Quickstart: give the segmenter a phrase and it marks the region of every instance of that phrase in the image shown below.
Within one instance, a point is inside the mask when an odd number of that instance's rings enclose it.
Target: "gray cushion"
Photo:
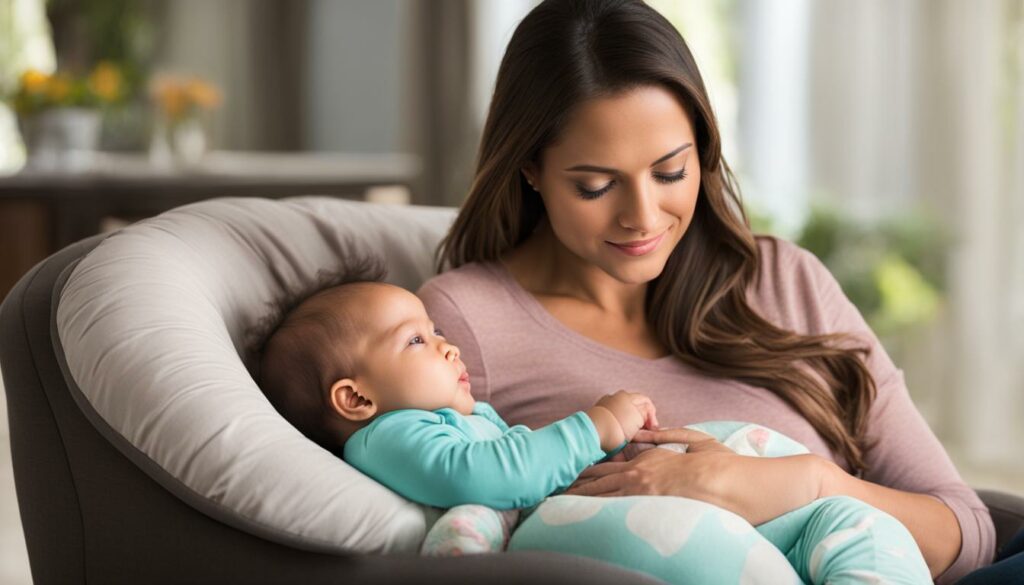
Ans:
[[[390,282],[413,290],[433,273],[433,253],[455,214],[453,209],[385,206],[316,197],[279,200],[221,199],[186,206],[128,227],[106,239],[77,265],[62,293],[57,316],[57,329],[69,370],[82,395],[77,398],[105,423],[100,430],[130,444],[129,456],[175,493],[210,505],[196,506],[230,523],[291,544],[304,543],[321,550],[383,552],[415,550],[437,512],[405,500],[366,477],[301,435],[271,407],[249,373],[254,357],[246,354],[247,332],[267,314],[274,301],[316,282],[320,271],[334,269],[351,254],[381,253],[387,261]]]

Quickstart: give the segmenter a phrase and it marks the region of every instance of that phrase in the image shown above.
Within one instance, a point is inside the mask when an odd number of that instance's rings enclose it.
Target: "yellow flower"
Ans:
[[[195,105],[205,109],[212,109],[220,104],[222,97],[218,89],[212,85],[202,80],[196,78],[192,78],[185,83],[185,92],[189,97],[190,101]]]
[[[59,105],[70,95],[72,84],[71,79],[65,74],[57,74],[49,78],[46,88],[46,93],[50,101]]]
[[[151,82],[149,88],[150,96],[157,107],[164,116],[172,119],[180,116],[183,112],[186,105],[178,88],[178,84],[176,80],[167,76],[160,76],[154,78]]]
[[[211,84],[198,78],[190,78],[186,79],[164,74],[153,78],[149,86],[149,93],[155,105],[164,116],[172,121],[176,121],[187,116],[195,114],[197,110],[216,107],[221,101],[222,97],[218,89]]]
[[[20,79],[21,86],[28,94],[41,94],[45,92],[49,83],[51,76],[36,69],[28,69],[21,74]]]
[[[117,100],[121,94],[123,81],[121,73],[117,66],[109,62],[104,61],[97,65],[87,79],[87,83],[90,91],[103,100],[110,102]]]

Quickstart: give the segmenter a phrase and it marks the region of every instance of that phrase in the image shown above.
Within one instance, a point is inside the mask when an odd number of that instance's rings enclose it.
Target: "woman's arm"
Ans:
[[[864,362],[877,386],[876,397],[871,406],[865,431],[866,444],[873,445],[863,455],[867,468],[859,479],[827,469],[825,479],[843,493],[850,493],[890,513],[903,522],[915,537],[933,573],[944,570],[937,580],[941,584],[952,583],[971,571],[992,561],[995,550],[995,531],[989,512],[974,490],[963,481],[945,449],[914,404],[901,371],[892,361],[877,337],[827,268],[809,252],[800,250],[790,271],[799,275],[818,303],[818,310],[809,314],[807,333],[851,333],[870,350]],[[952,563],[948,556],[950,549],[953,555]]]
[[[931,496],[892,489],[853,477],[831,462],[814,454],[769,458],[739,456],[708,435],[691,429],[680,428],[641,433],[640,440],[658,443],[688,443],[688,453],[680,454],[661,449],[649,449],[629,462],[605,463],[588,468],[566,493],[577,495],[612,496],[650,494],[673,495],[705,501],[738,514],[756,526],[822,497],[844,495],[857,498],[890,514],[902,522],[915,538],[934,578],[950,567],[960,551],[961,539],[957,518],[945,504]]]
[[[918,545],[928,565],[933,579],[950,567],[959,554],[961,546],[961,533],[958,521],[953,511],[940,500],[929,495],[902,491],[875,484],[852,476],[833,463],[819,457],[823,470],[820,497],[840,495],[851,496],[886,512],[899,520],[910,531]]]
[[[649,449],[627,462],[609,462],[593,466],[585,470],[566,493],[576,495],[607,496],[646,495],[672,495],[705,501],[736,513],[755,526],[809,503],[818,497],[821,491],[825,470],[820,457],[813,455],[799,455],[771,458],[750,457],[738,455],[706,433],[686,428],[675,428],[656,431],[640,431],[634,440],[655,443],[687,443],[688,451],[682,454],[663,449]]]

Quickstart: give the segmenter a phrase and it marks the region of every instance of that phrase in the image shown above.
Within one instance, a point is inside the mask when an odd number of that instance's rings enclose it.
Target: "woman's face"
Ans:
[[[522,171],[540,193],[556,239],[575,257],[624,283],[637,284],[651,281],[661,273],[670,254],[685,233],[695,210],[701,176],[698,152],[692,126],[683,106],[671,92],[659,86],[645,86],[614,96],[585,101],[575,109],[557,142],[543,150],[539,167],[531,164]]]

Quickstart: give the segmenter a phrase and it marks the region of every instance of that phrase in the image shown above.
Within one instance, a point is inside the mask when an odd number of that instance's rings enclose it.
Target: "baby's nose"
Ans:
[[[446,360],[451,361],[458,359],[460,354],[459,349],[455,346],[450,344],[446,344],[444,351],[444,356]]]

